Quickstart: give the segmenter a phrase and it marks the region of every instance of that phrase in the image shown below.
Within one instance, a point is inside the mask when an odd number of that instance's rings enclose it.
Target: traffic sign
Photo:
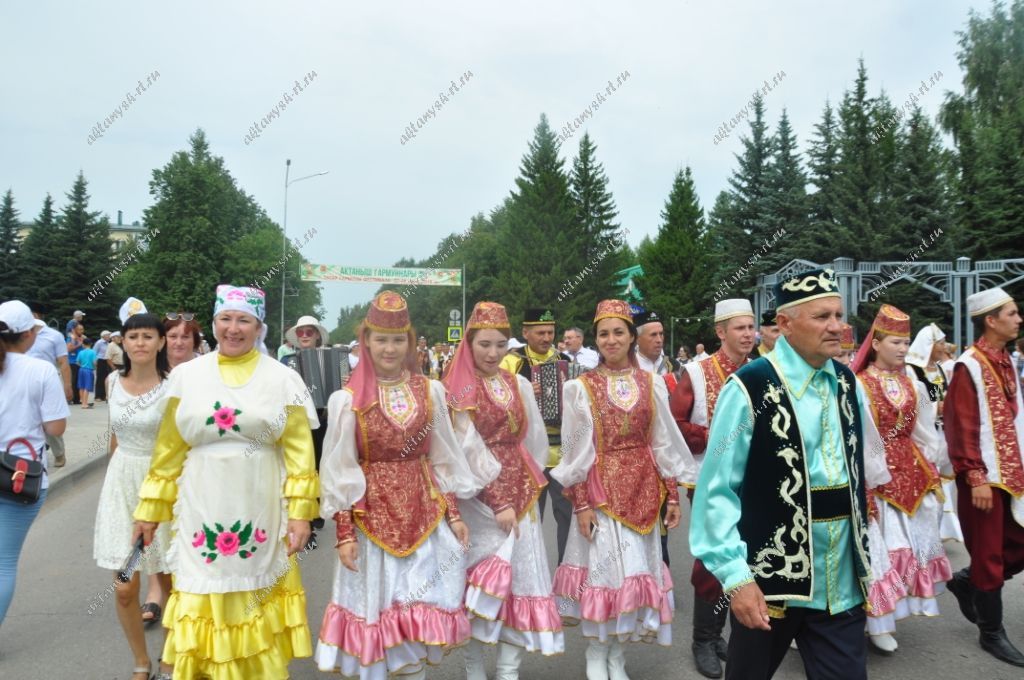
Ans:
[[[447,329],[447,338],[448,342],[459,342],[462,338],[462,326],[449,326]]]

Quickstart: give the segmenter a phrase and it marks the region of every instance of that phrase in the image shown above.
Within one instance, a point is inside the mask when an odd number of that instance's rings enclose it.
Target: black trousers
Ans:
[[[767,680],[772,677],[789,649],[790,642],[796,638],[808,680],[867,680],[865,632],[866,615],[861,605],[837,614],[830,614],[826,611],[789,606],[783,619],[771,619],[771,631],[750,629],[739,622],[733,613],[725,676],[726,680]]]
[[[80,392],[78,388],[77,381],[79,370],[77,363],[70,363],[69,361],[71,372],[71,384],[73,396],[72,399],[72,403],[76,405],[81,404],[80,397]]]
[[[545,468],[544,472],[549,484],[542,490],[538,500],[541,520],[542,522],[548,493],[553,497],[552,509],[556,524],[556,530],[558,553],[558,565],[562,562],[569,533],[573,510],[572,503],[563,496],[563,486],[551,476],[551,468]]]
[[[105,359],[97,359],[97,375],[95,387],[96,400],[106,400],[107,398],[105,382],[107,377],[110,373],[110,368]]]

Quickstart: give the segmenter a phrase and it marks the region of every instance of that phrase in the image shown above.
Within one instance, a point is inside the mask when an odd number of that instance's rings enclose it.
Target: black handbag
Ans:
[[[9,498],[25,504],[31,504],[37,502],[41,494],[44,466],[30,442],[23,438],[17,438],[10,441],[6,450],[0,453],[0,493]],[[19,443],[23,444],[30,451],[32,456],[31,460],[14,455],[10,451],[13,446]]]

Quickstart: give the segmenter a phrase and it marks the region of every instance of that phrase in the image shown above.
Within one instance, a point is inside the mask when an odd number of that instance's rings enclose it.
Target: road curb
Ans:
[[[54,499],[62,496],[80,486],[84,485],[91,475],[105,469],[106,456],[96,455],[86,462],[75,465],[55,479],[51,477],[48,489],[46,502],[50,502]]]

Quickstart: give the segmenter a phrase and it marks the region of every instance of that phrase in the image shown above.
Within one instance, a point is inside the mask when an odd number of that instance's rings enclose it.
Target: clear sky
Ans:
[[[315,263],[388,266],[401,257],[427,258],[444,235],[465,230],[472,215],[493,209],[510,191],[539,115],[544,111],[556,131],[585,110],[600,89],[606,100],[584,123],[596,143],[632,246],[655,231],[674,174],[690,164],[706,210],[725,186],[745,124],[716,146],[718,126],[744,109],[753,90],[781,71],[786,75],[765,99],[772,129],[783,107],[789,111],[802,150],[827,98],[835,103],[852,83],[860,56],[866,61],[871,95],[883,88],[898,106],[936,72],[943,73],[939,86],[918,99],[933,117],[947,90],[960,89],[956,31],[963,29],[970,7],[987,14],[988,2],[949,0],[815,2],[807,0],[684,2],[374,2],[123,2],[81,3],[41,1],[5,5],[0,53],[5,104],[0,109],[0,192],[11,187],[23,220],[36,216],[48,191],[61,206],[79,168],[89,181],[93,208],[132,222],[150,203],[148,181],[200,126],[237,181],[279,224],[283,218],[285,158],[292,158],[292,178],[323,171],[330,173],[292,185],[289,191],[288,234],[297,237],[315,225],[317,233],[302,250]],[[376,285],[325,284],[326,325],[333,328],[339,306],[368,301]],[[473,77],[404,145],[402,133],[468,70]],[[132,91],[135,101],[90,145],[90,131]],[[252,125],[269,113],[287,91],[292,100],[251,143],[244,143]],[[575,154],[582,128],[562,148],[567,160]],[[604,88],[626,70],[630,77],[610,96]],[[136,87],[156,70],[160,76],[140,95]],[[293,85],[315,70],[315,77],[296,95]]]

